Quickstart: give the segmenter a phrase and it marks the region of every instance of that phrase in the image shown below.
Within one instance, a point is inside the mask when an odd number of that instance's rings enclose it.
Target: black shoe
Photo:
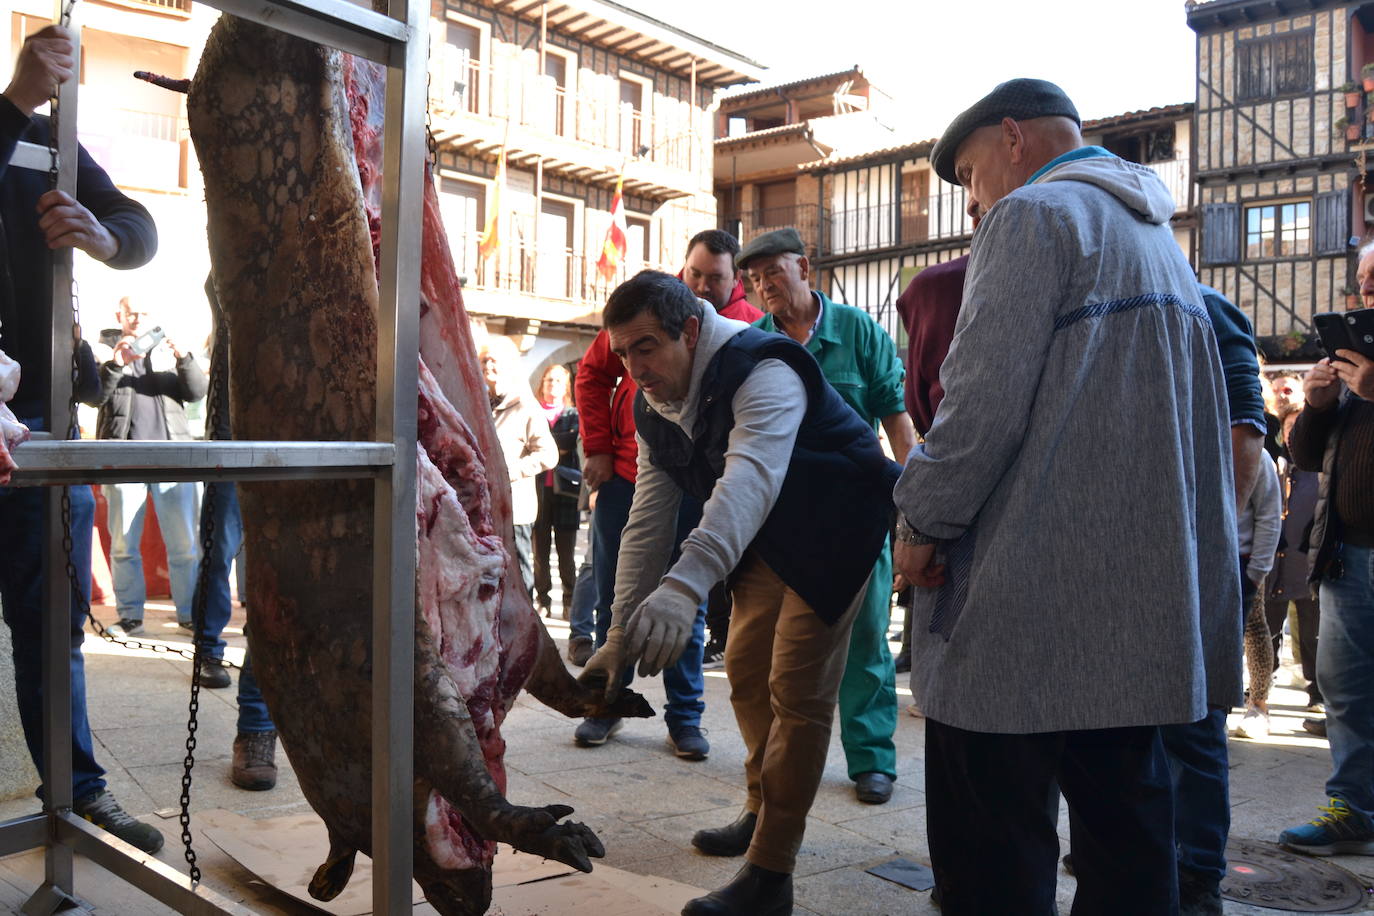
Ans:
[[[894,786],[894,779],[886,774],[879,772],[869,772],[861,774],[855,778],[855,789],[858,800],[866,804],[884,804],[891,798]]]
[[[604,745],[608,739],[623,728],[623,720],[618,718],[588,717],[576,728],[574,737],[576,745],[582,747],[594,747]]]
[[[1305,718],[1302,723],[1303,729],[1313,735],[1324,738],[1327,738],[1327,724],[1325,718]]]
[[[681,911],[682,916],[787,916],[793,912],[793,884],[791,874],[772,871],[747,863],[728,884],[702,897],[690,900]]]
[[[231,678],[227,670],[220,659],[207,658],[202,660],[199,675],[196,679],[196,683],[202,688],[217,689],[229,687],[231,683]]]
[[[716,670],[724,667],[725,645],[713,639],[708,641],[703,650],[703,661],[702,666],[703,670]]]
[[[1071,876],[1075,876],[1074,866],[1073,865],[1072,854],[1070,853],[1064,855],[1061,860],[1061,863],[1066,873]]]
[[[583,667],[594,652],[593,640],[589,637],[573,637],[569,642],[567,648],[567,654],[570,662],[577,667]]]
[[[748,849],[754,833],[757,821],[757,813],[745,810],[735,821],[725,827],[699,830],[692,836],[692,845],[705,854],[714,856],[731,857],[743,855]]]
[[[149,854],[156,853],[164,844],[164,837],[156,827],[138,820],[127,813],[108,790],[102,790],[74,802],[72,809],[74,813],[126,842]]]
[[[901,651],[894,659],[894,664],[896,673],[909,673],[911,669],[911,655],[909,651]]]
[[[1180,868],[1178,872],[1180,907],[1179,912],[1180,916],[1222,916],[1223,910],[1219,878]]]
[[[140,635],[144,632],[143,621],[126,618],[122,618],[114,624],[106,627],[105,632],[111,636],[118,638]]]

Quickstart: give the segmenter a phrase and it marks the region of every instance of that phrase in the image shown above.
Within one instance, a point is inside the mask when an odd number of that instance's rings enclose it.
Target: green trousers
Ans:
[[[855,618],[838,699],[842,740],[850,778],[869,772],[881,772],[896,778],[896,752],[893,740],[898,712],[894,662],[887,643],[893,576],[890,542],[885,544],[876,564],[861,606]]]

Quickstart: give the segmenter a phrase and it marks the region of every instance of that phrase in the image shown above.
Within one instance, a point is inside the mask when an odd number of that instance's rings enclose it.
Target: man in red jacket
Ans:
[[[580,664],[606,639],[622,530],[628,519],[636,477],[638,453],[632,407],[637,388],[626,374],[620,359],[610,352],[608,335],[602,329],[582,359],[574,383],[584,450],[583,481],[597,495],[591,523],[591,551],[597,598],[593,618],[574,607],[568,653],[573,663]],[[718,230],[705,230],[691,238],[680,277],[698,297],[710,303],[723,316],[750,323],[763,315],[747,301],[734,260],[741,247],[731,234]],[[704,707],[702,664],[705,612],[698,615],[691,641],[676,665],[663,672],[666,695],[665,719],[673,752],[687,760],[704,760],[710,747],[698,728]],[[588,718],[577,727],[574,740],[581,747],[601,746],[623,726],[620,719]],[[702,507],[684,500],[678,521],[679,542],[697,525]]]

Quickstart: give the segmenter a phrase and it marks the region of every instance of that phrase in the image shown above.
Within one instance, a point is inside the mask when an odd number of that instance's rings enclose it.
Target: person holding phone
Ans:
[[[119,440],[192,440],[186,417],[185,404],[205,397],[209,381],[194,358],[149,321],[149,312],[125,296],[117,309],[122,334],[100,371],[100,390],[93,403],[98,407],[97,438]],[[146,501],[150,495],[167,550],[170,586],[180,628],[192,632],[192,601],[198,558],[196,543],[196,490],[194,482],[129,483],[104,484],[101,488],[108,504],[111,539],[111,570],[119,620],[107,630],[118,637],[141,633],[146,595],[140,547]],[[201,686],[226,687],[230,682],[228,672],[213,664],[202,667]]]
[[[1374,643],[1374,360],[1354,350],[1337,349],[1308,372],[1303,383],[1306,404],[1294,422],[1287,442],[1294,466],[1303,471],[1320,471],[1316,507],[1309,540],[1310,582],[1318,590],[1322,632],[1317,644],[1317,671],[1326,709],[1326,726],[1334,768],[1324,787],[1327,800],[1313,821],[1282,831],[1278,842],[1291,851],[1315,855],[1351,854],[1374,855],[1374,782],[1369,763],[1374,760],[1374,718],[1368,714],[1374,699],[1374,668],[1369,659]],[[1360,259],[1360,275],[1367,278],[1374,263],[1373,248]]]

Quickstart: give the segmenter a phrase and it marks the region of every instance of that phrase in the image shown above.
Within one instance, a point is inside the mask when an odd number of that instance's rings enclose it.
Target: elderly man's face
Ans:
[[[150,316],[150,313],[131,301],[126,300],[122,302],[118,311],[118,315],[121,325],[122,333],[126,336],[137,336],[140,332],[141,327]]]
[[[751,283],[760,296],[765,309],[771,313],[786,312],[791,307],[799,306],[810,298],[809,274],[809,260],[805,257],[790,252],[776,255],[756,257],[748,262],[747,273]]]
[[[1374,307],[1374,250],[1360,259],[1357,269],[1357,280],[1362,301],[1363,307]]]
[[[960,183],[968,193],[967,211],[971,217],[981,219],[992,206],[1024,183],[1025,178],[1020,175],[1019,163],[1013,159],[1013,147],[1007,137],[1004,125],[996,125],[980,128],[970,133],[955,153],[955,171]]]

